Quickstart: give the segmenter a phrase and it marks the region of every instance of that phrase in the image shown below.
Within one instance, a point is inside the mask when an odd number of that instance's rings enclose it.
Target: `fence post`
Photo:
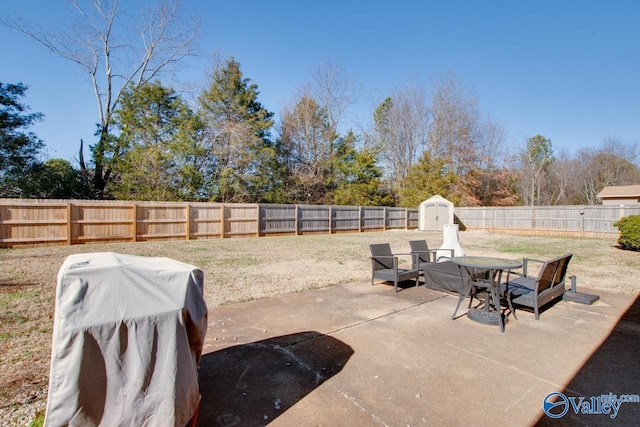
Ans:
[[[256,212],[256,237],[260,237],[260,206],[259,204],[255,204]]]
[[[333,210],[332,212],[332,207],[330,204],[328,214],[328,222],[329,220],[328,229],[328,234],[332,234],[333,230],[332,232],[333,218],[332,219]]]
[[[135,242],[137,241],[137,236],[138,232],[137,227],[137,206],[136,202],[132,202],[132,207],[131,205],[132,212],[131,227],[132,241]]]
[[[226,221],[225,220],[225,208],[224,203],[221,203],[220,208],[221,209],[220,214],[220,238],[224,238],[225,236]]]
[[[408,208],[405,208],[405,229],[408,230],[409,228],[409,213]]]
[[[295,235],[299,235],[299,208],[297,204],[295,206],[295,211],[294,209],[295,215],[294,225],[295,229]]]
[[[486,215],[487,209],[483,208],[481,212],[482,212],[482,230],[485,231],[487,230],[486,217]]]
[[[67,244],[70,245],[72,244],[72,203],[69,201],[67,204]]]
[[[362,206],[359,206],[358,219],[359,219],[358,226],[358,232],[360,233],[362,232],[363,216]]]
[[[262,233],[261,224],[261,209],[262,209],[260,204],[257,204],[257,236],[260,237],[264,235],[264,233]]]
[[[534,232],[535,235],[536,225],[536,212],[535,205],[532,209],[532,229]]]
[[[387,227],[387,210],[386,206],[383,210],[383,231],[386,231]]]
[[[185,222],[186,220],[185,228],[186,240],[190,240],[190,203],[187,202],[185,208]]]

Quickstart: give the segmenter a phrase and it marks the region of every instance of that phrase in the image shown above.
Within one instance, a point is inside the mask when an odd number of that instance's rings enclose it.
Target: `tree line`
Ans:
[[[517,144],[509,143],[505,126],[484,112],[475,91],[450,72],[435,77],[430,87],[410,81],[392,92],[371,112],[371,119],[357,131],[344,125],[346,113],[361,92],[355,79],[341,67],[328,61],[313,71],[309,83],[298,90],[277,116],[260,103],[258,85],[243,74],[240,63],[233,57],[221,61],[212,69],[207,83],[191,102],[164,81],[164,72],[193,54],[193,45],[198,35],[198,23],[178,20],[179,2],[165,1],[144,16],[149,25],[127,26],[119,1],[93,0],[92,8],[84,8],[78,1],[69,2],[85,25],[46,32],[15,17],[0,19],[0,24],[32,38],[51,51],[88,70],[98,105],[96,140],[88,146],[92,158],[84,159],[85,144],[81,140],[77,166],[63,159],[42,160],[43,142],[28,129],[43,115],[31,112],[22,101],[28,87],[21,83],[0,83],[0,197],[76,198],[399,206],[413,207],[437,193],[462,206],[483,206],[595,204],[597,194],[604,186],[640,183],[637,143],[625,143],[613,137],[606,138],[598,148],[583,148],[573,155],[555,152],[550,138],[536,134]],[[141,28],[141,46],[132,45],[133,28]]]

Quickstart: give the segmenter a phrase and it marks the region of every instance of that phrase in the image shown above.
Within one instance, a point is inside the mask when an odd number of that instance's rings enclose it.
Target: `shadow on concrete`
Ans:
[[[416,282],[414,278],[409,280],[398,281],[398,294],[403,290],[412,288],[416,287]],[[386,286],[390,287],[392,292],[394,292],[394,282],[390,281],[384,281],[376,279],[373,286]],[[417,286],[422,286],[424,283],[420,279]]]
[[[567,409],[566,414],[556,419],[544,414],[535,425],[541,426],[556,425],[577,425],[602,426],[622,425],[626,426],[637,425],[640,419],[640,403],[622,403],[615,418],[611,417],[614,412],[595,414],[585,414],[582,410],[588,411],[593,409],[597,411],[603,407],[596,403],[595,407],[591,398],[609,394],[622,395],[640,395],[640,296],[634,302],[620,319],[610,334],[561,392],[568,400],[559,397],[551,400],[559,404],[549,411],[557,416]],[[580,408],[577,414],[569,398]],[[579,406],[580,397],[585,398]]]
[[[465,225],[459,217],[454,213],[454,224],[458,224],[459,228],[459,231],[466,231],[467,229],[466,225]]]
[[[330,336],[313,331],[307,331],[236,346],[203,355],[200,363],[199,378],[202,398],[198,415],[197,426],[263,426],[272,421],[328,379],[340,372],[354,352],[350,346]]]

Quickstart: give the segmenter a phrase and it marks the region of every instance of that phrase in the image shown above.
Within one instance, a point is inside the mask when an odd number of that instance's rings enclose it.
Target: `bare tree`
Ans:
[[[503,124],[502,124],[488,116],[484,118],[480,118],[480,122],[477,126],[475,163],[468,167],[463,179],[458,185],[458,189],[462,194],[464,202],[469,205],[486,206],[509,206],[515,204],[518,198],[513,188],[512,182],[516,179],[513,172],[506,167],[510,160],[505,151],[505,142],[508,135]]]
[[[411,166],[416,163],[426,146],[428,140],[429,118],[428,98],[424,86],[414,82],[394,91],[392,95],[377,107],[374,113],[375,132],[385,166],[386,178],[390,181],[393,192],[397,194],[402,182],[406,177]]]
[[[580,203],[580,178],[579,180],[580,169],[577,161],[573,158],[563,149],[548,167],[545,181],[541,183],[540,200],[540,205],[568,205]]]
[[[428,148],[433,156],[444,159],[448,170],[455,172],[458,178],[456,187],[461,203],[468,206],[494,204],[508,205],[517,198],[510,192],[510,182],[513,178],[504,168],[505,162],[504,149],[506,137],[506,131],[503,125],[489,116],[482,113],[478,97],[472,88],[466,85],[450,72],[435,78],[432,84],[431,95],[431,121],[428,133]]]
[[[507,132],[505,126],[501,123],[488,116],[484,119],[480,119],[479,130],[477,134],[478,139],[476,144],[478,149],[477,159],[479,167],[483,170],[494,170],[502,167],[509,161],[505,152],[505,146],[507,138]]]
[[[281,113],[280,135],[279,139],[281,162],[284,168],[285,182],[285,190],[292,202],[313,203],[328,203],[328,190],[326,185],[330,177],[331,164],[332,142],[335,137],[325,110],[305,91],[301,89],[293,107],[285,106]]]
[[[311,74],[311,81],[308,90],[310,94],[325,112],[330,126],[333,132],[337,137],[346,112],[353,104],[357,102],[360,91],[358,82],[343,66],[337,63],[327,60],[314,69]]]
[[[447,162],[459,175],[463,175],[471,166],[478,164],[481,145],[488,142],[483,140],[482,117],[480,110],[478,98],[472,88],[466,86],[452,73],[436,76],[433,82],[431,94],[431,105],[432,119],[429,130],[429,149],[433,155],[444,158]]]
[[[534,206],[542,204],[542,193],[543,187],[549,167],[555,160],[553,153],[552,144],[550,140],[541,135],[535,135],[527,140],[525,148],[521,151],[521,160],[520,169],[522,172],[520,184],[523,199],[525,206]]]
[[[60,29],[47,28],[24,21],[21,17],[6,18],[0,19],[0,23],[34,40],[55,54],[82,67],[89,76],[97,103],[99,118],[98,130],[99,140],[92,148],[94,167],[94,187],[97,197],[104,197],[107,184],[111,176],[113,163],[123,151],[124,147],[119,146],[110,129],[114,113],[126,88],[140,86],[158,77],[161,72],[180,62],[186,57],[193,54],[199,26],[197,21],[183,22],[179,15],[180,0],[166,0],[158,2],[146,2],[140,5],[139,16],[131,17],[121,8],[119,0],[94,0],[90,2],[70,0],[69,3],[75,13],[75,22]],[[86,171],[86,166],[82,163],[81,168]]]
[[[598,204],[597,194],[606,186],[617,185],[632,185],[640,182],[640,169],[637,165],[638,159],[638,143],[624,143],[617,138],[607,137],[597,149],[588,148],[580,150],[577,154],[582,173],[583,197],[587,204]]]

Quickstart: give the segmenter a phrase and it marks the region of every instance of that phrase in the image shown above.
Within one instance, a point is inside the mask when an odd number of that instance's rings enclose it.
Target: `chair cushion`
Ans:
[[[535,288],[536,281],[533,279],[524,276],[522,277],[518,277],[508,282],[509,292],[515,297],[526,295],[532,295]],[[503,291],[505,287],[503,284]]]
[[[395,269],[380,269],[374,271],[374,277],[382,280],[393,281],[396,279]],[[398,269],[398,273],[397,277],[398,281],[401,281],[418,278],[419,270]]]
[[[565,288],[563,285],[559,285],[552,288],[545,289],[536,296],[534,292],[536,280],[526,277],[517,277],[517,278],[509,281],[509,291],[512,297],[512,302],[523,306],[532,307],[532,308],[536,306],[540,307],[557,298],[564,294]],[[505,288],[503,284],[502,288],[503,292]]]

